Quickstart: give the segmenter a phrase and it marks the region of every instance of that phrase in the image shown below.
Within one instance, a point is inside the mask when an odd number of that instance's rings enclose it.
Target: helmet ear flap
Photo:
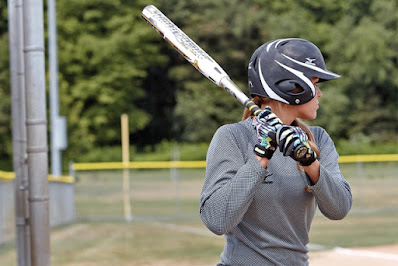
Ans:
[[[305,88],[308,87],[305,83],[300,80],[294,80],[288,79],[290,80],[284,80],[280,81],[275,84],[279,90],[284,92],[284,95],[290,99],[289,103],[292,104],[297,104],[295,105],[302,104],[303,100],[307,102],[307,101],[311,100],[314,95],[308,93],[308,89],[306,92]]]
[[[303,87],[302,82],[300,82],[296,80],[283,80],[276,83],[276,86],[278,86],[280,90],[287,92],[289,95],[289,93],[294,94],[300,94],[306,91],[305,90]]]
[[[295,82],[297,81],[291,80],[283,80],[276,83],[276,85],[283,91],[284,91],[288,92],[293,91],[297,88],[301,88],[302,91],[304,91],[304,90],[300,85]]]

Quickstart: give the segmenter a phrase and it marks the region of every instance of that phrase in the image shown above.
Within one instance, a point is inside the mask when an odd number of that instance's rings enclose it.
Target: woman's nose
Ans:
[[[321,90],[320,90],[318,86],[316,88],[317,97],[319,98],[323,96],[323,94]]]

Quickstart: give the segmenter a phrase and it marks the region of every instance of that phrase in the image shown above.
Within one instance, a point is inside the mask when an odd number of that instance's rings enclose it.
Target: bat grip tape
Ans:
[[[256,116],[261,110],[259,106],[255,104],[252,100],[247,100],[245,103],[246,108],[248,108],[252,114]]]

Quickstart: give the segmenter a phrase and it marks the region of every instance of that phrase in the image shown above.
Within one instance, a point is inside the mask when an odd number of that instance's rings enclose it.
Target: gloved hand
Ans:
[[[278,117],[273,113],[272,113],[271,109],[268,105],[264,110],[260,112],[258,116],[254,118],[252,124],[255,129],[257,134],[258,142],[254,147],[254,151],[258,156],[263,157],[270,159],[275,151],[277,146],[276,137],[276,133],[278,128],[282,127],[282,123]]]
[[[308,166],[312,164],[316,160],[317,156],[314,150],[312,150],[309,144],[308,138],[306,133],[299,127],[291,126],[283,126],[278,129],[276,136],[276,139],[279,146],[280,151],[282,152],[284,156],[289,156],[300,163],[303,166]]]

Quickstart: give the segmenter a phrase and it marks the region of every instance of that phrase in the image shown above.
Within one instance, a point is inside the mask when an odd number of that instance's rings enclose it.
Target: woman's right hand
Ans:
[[[271,107],[267,106],[264,110],[260,112],[258,116],[253,118],[252,124],[255,129],[257,134],[258,142],[254,147],[254,151],[256,155],[270,159],[275,151],[277,146],[276,137],[276,133],[279,128],[283,126],[281,120],[272,112]]]
[[[267,168],[268,162],[269,164],[269,159],[265,157],[261,157],[256,154],[254,155],[259,162],[260,164],[263,168]]]

